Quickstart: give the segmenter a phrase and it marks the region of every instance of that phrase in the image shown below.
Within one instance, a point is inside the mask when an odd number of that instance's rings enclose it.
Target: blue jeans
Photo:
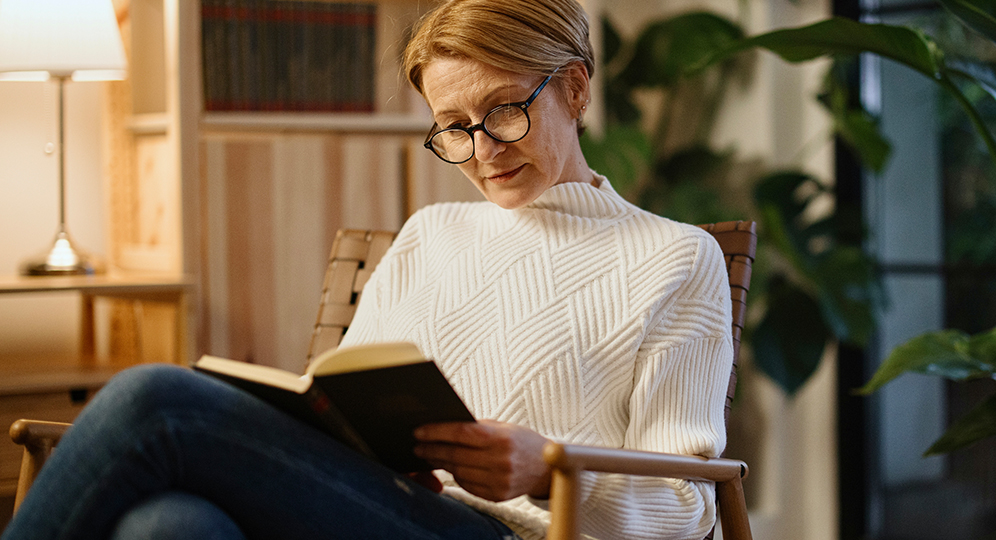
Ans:
[[[66,434],[3,535],[1,540],[55,538],[246,538],[303,540],[325,538],[370,539],[510,539],[515,537],[504,524],[446,496],[440,495],[359,455],[325,435],[244,392],[202,374],[171,366],[140,366],[121,373],[98,393]]]

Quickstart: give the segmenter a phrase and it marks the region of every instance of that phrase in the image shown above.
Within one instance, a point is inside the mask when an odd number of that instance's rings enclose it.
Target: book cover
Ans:
[[[359,452],[400,472],[430,471],[430,465],[413,454],[415,440],[412,434],[417,427],[428,423],[475,420],[434,362],[423,358],[416,347],[410,344],[376,344],[335,350],[319,355],[303,376],[274,368],[208,356],[195,363],[195,369],[226,381],[249,392],[330,435]]]

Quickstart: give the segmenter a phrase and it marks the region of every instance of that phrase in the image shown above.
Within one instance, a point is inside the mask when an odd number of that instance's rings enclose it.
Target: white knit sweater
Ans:
[[[410,218],[366,285],[354,320],[341,345],[346,346],[379,341],[409,340],[439,365],[476,417],[520,424],[556,441],[717,457],[725,446],[723,406],[732,360],[730,292],[722,253],[713,238],[701,229],[652,215],[624,201],[601,176],[601,186],[573,182],[554,186],[527,207],[508,211],[488,202],[438,204],[423,209]],[[591,538],[702,538],[716,520],[713,484],[593,473],[584,477],[582,531]],[[550,520],[543,503],[525,496],[497,504],[472,496],[445,477],[446,493],[504,521],[526,540],[543,538]]]

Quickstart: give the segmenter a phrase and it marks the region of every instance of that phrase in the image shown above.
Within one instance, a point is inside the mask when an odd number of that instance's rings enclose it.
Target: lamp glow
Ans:
[[[31,81],[57,80],[59,108],[59,226],[54,243],[48,254],[37,261],[30,261],[22,267],[22,273],[33,275],[90,274],[98,270],[88,257],[74,248],[66,229],[65,205],[64,88],[67,80],[82,81],[118,80],[125,79],[127,64],[114,10],[110,0],[0,0],[0,80]]]

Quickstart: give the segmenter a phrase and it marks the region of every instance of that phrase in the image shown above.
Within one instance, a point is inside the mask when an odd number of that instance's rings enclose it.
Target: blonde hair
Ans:
[[[403,69],[409,81],[420,93],[424,93],[422,75],[425,66],[434,59],[444,57],[463,57],[514,73],[547,75],[562,67],[575,62],[582,62],[590,78],[594,72],[594,56],[589,37],[589,25],[587,16],[576,0],[447,0],[423,17],[404,52]],[[558,90],[564,90],[559,79],[566,74],[561,70],[556,77]]]

